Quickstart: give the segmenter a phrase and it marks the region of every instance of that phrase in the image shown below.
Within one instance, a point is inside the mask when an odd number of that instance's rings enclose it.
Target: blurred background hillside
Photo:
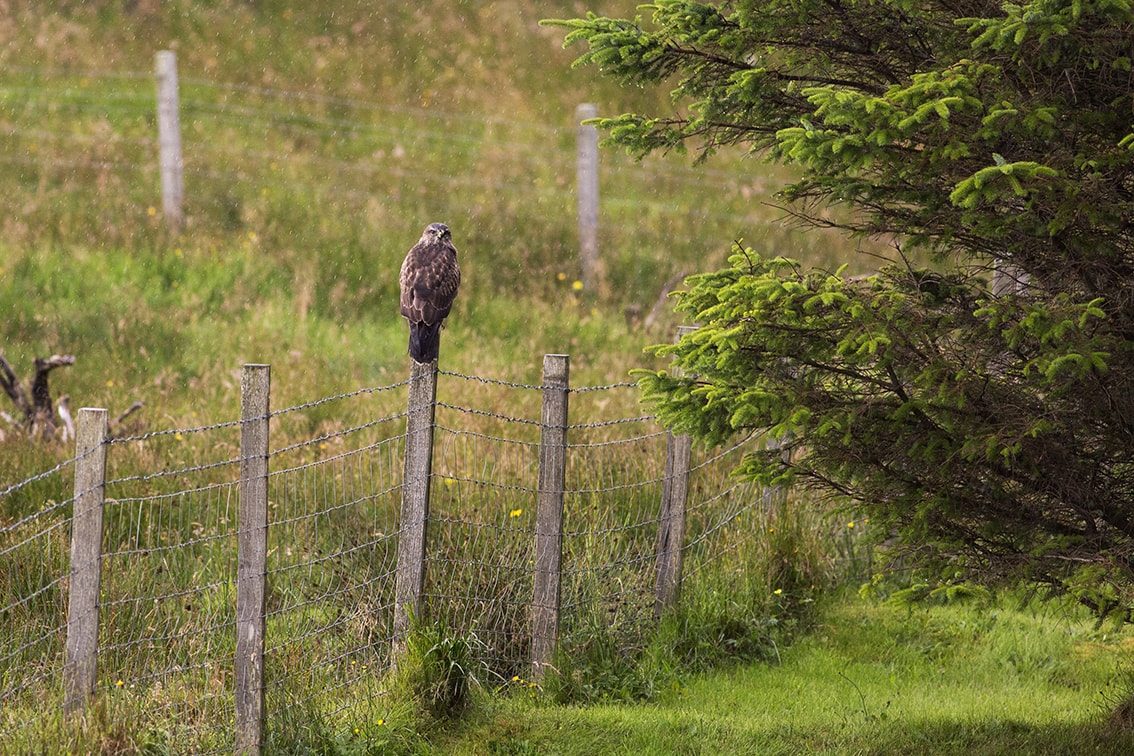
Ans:
[[[404,326],[396,311],[396,273],[405,252],[432,220],[451,225],[466,279],[443,343],[442,368],[533,381],[543,352],[572,352],[579,380],[620,380],[647,360],[641,347],[671,338],[677,319],[660,297],[680,276],[722,264],[733,240],[821,265],[876,264],[833,235],[793,228],[771,202],[784,170],[742,154],[719,154],[700,167],[681,154],[635,161],[612,149],[601,150],[599,247],[604,271],[591,290],[580,290],[575,187],[575,107],[589,101],[602,116],[629,111],[669,112],[668,92],[620,87],[590,71],[569,68],[578,50],[563,50],[561,30],[537,25],[543,18],[634,14],[635,2],[346,2],[328,3],[122,0],[115,2],[8,2],[0,6],[0,295],[4,354],[21,369],[48,353],[76,354],[76,366],[53,374],[53,386],[79,406],[122,408],[138,398],[155,414],[231,416],[235,371],[242,362],[268,362],[286,371],[280,402],[399,379],[405,370]],[[177,54],[185,180],[185,229],[171,236],[161,218],[153,56],[165,48]]]

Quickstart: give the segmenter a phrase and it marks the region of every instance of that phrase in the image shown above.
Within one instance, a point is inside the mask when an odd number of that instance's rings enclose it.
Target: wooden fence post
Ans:
[[[182,173],[183,163],[179,117],[179,99],[175,52],[164,50],[155,54],[155,74],[157,89],[157,111],[163,216],[170,231],[175,234],[181,231],[183,224],[183,180]]]
[[[1008,261],[998,259],[993,262],[992,295],[998,297],[1023,294],[1027,291],[1029,284],[1029,277],[1019,267]]]
[[[684,551],[685,513],[692,444],[691,436],[684,434],[676,435],[667,430],[667,440],[657,554],[657,579],[654,617],[660,617],[664,612],[677,604],[680,594]],[[676,341],[697,329],[694,327],[683,326],[678,328]]]
[[[597,117],[597,107],[592,104],[579,104],[576,109],[577,137],[577,183],[578,225],[581,272],[584,291],[593,291],[598,282],[598,239],[599,185],[598,170],[599,154],[598,145],[599,139],[597,129],[592,125],[585,125],[583,121]]]
[[[424,577],[426,526],[429,513],[429,499],[432,465],[432,450],[436,400],[437,360],[425,365],[411,361],[406,437],[394,612],[394,643],[396,650],[403,647],[411,621],[420,616]]]
[[[95,690],[97,675],[97,651],[106,458],[106,441],[108,422],[106,409],[83,408],[79,410],[76,438],[76,452],[67,632],[63,673],[65,694],[64,709],[66,715],[81,711]]]
[[[539,478],[535,533],[535,559],[532,622],[532,679],[540,679],[552,661],[559,635],[562,538],[565,485],[566,443],[568,412],[569,355],[545,354],[543,372],[543,398],[541,444],[539,454]]]
[[[263,744],[264,696],[265,599],[266,579],[270,380],[270,365],[247,364],[243,366],[242,382],[240,487],[239,491],[235,687],[236,751],[245,754],[259,754]]]

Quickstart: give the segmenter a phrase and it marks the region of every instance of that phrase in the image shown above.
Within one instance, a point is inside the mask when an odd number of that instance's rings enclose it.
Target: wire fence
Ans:
[[[226,84],[189,77],[181,79],[187,243],[262,248],[294,275],[283,277],[297,301],[350,313],[384,301],[372,270],[395,268],[424,216],[445,218],[483,239],[511,239],[515,270],[497,266],[490,280],[499,288],[557,279],[575,256],[575,129],[568,116],[555,126],[375,104],[355,99]],[[269,453],[264,672],[268,736],[316,710],[343,728],[382,717],[394,637],[395,593],[407,417],[403,382],[322,398],[269,413],[273,439],[285,439]],[[186,752],[230,752],[237,743],[233,732],[240,525],[241,420],[200,427],[168,428],[106,441],[96,696],[143,727],[151,723]],[[542,387],[442,371],[436,413],[422,615],[474,640],[487,675],[502,680],[527,673],[530,663]],[[0,75],[0,165],[5,165],[0,224],[8,241],[27,245],[69,237],[109,250],[163,240],[153,74],[146,72],[8,70]],[[565,470],[560,642],[596,624],[617,627],[631,646],[653,621],[662,496],[667,483],[665,430],[636,410],[633,384],[572,387]],[[77,457],[23,481],[0,484],[0,742],[28,742],[55,727],[64,707]],[[760,225],[766,175],[683,167],[675,162],[603,153],[602,244],[608,284],[648,307],[681,263],[674,241],[733,234]],[[752,443],[694,455],[690,468],[683,556],[689,582],[748,542],[771,494],[727,475]],[[688,254],[703,265],[704,247]]]
[[[404,382],[328,397],[269,413],[273,438],[288,439],[269,453],[264,667],[267,734],[316,710],[343,728],[382,717],[394,637],[394,602],[407,415]],[[205,427],[169,429],[107,441],[96,697],[170,731],[170,740],[187,752],[228,752],[234,749],[233,712],[241,462],[240,420]],[[442,371],[436,414],[422,613],[425,618],[473,640],[489,682],[527,674],[532,658],[531,618],[540,432],[539,400],[543,388]],[[653,619],[667,434],[649,417],[636,414],[633,384],[571,388],[564,491],[561,643],[595,623],[621,627],[634,639]],[[0,735],[0,741],[22,742],[52,728],[63,706],[74,499],[58,495],[72,484],[75,460],[2,489],[0,505]],[[728,475],[752,441],[726,449],[695,452],[690,468],[684,553],[687,579],[695,586],[698,574],[752,537],[771,495]],[[353,425],[336,424],[336,417],[373,417]]]
[[[550,197],[559,207],[574,208],[575,127],[568,112],[559,125],[472,116],[434,109],[381,105],[359,99],[225,83],[193,77],[180,78],[180,106],[185,138],[185,176],[198,187],[196,207],[207,208],[215,197],[209,186],[249,183],[259,192],[295,187],[335,192],[327,177],[363,176],[365,184],[340,183],[341,198],[373,199],[363,188],[396,183],[389,180],[409,177],[432,188],[439,184],[503,193],[514,200],[533,194]],[[65,191],[88,193],[91,185],[75,172],[89,169],[115,185],[138,187],[148,200],[140,209],[159,206],[158,155],[153,121],[156,108],[153,73],[98,71],[72,72],[9,68],[0,84],[7,141],[0,162],[35,170],[35,178]],[[613,207],[631,205],[636,214],[695,215],[706,221],[744,222],[746,203],[712,206],[722,189],[746,200],[765,191],[762,178],[748,176],[748,185],[733,171],[690,167],[664,160],[633,161],[613,152],[607,156]],[[703,192],[707,203],[700,207],[676,206],[664,198],[666,188],[684,187]],[[215,129],[241,135],[258,134],[257,148],[249,148],[244,140],[196,140],[191,135]],[[655,200],[621,197],[618,190],[630,183],[649,182],[659,189]],[[69,129],[46,128],[36,125],[45,112],[70,118]],[[461,171],[500,161],[504,163],[502,172]],[[523,174],[537,181],[517,184],[507,178]],[[306,149],[317,142],[317,152]]]
[[[471,253],[463,263],[483,290],[554,289],[561,275],[569,282],[581,275],[576,207],[576,126],[569,111],[555,124],[472,116],[433,109],[381,105],[363,100],[215,82],[187,75],[180,79],[180,113],[186,233],[173,241],[199,253],[238,246],[257,251],[291,274],[283,283],[314,311],[365,312],[395,286],[372,273],[399,264],[406,245],[429,220],[447,220],[471,251],[492,249],[492,260]],[[111,250],[160,248],[170,243],[163,221],[154,75],[142,72],[86,71],[73,72],[13,68],[0,73],[0,187],[0,226],[8,243],[29,246],[63,240]],[[780,251],[826,257],[828,244],[784,224],[768,222],[781,214],[768,206],[778,169],[741,164],[729,168],[691,167],[673,159],[653,156],[637,162],[618,150],[603,150],[599,172],[601,187],[599,243],[603,275],[599,290],[645,316],[669,281],[727,255],[731,239],[774,242]]]

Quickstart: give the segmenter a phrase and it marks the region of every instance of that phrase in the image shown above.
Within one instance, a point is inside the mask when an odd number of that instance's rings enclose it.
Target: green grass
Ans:
[[[408,8],[349,2],[334,7],[183,1],[169,3],[83,4],[63,2],[13,10],[12,32],[0,54],[0,124],[8,134],[0,148],[0,215],[0,310],[6,314],[2,350],[24,375],[37,355],[75,354],[77,363],[51,376],[55,394],[69,393],[73,407],[104,406],[117,413],[138,399],[147,403],[138,423],[188,425],[232,418],[238,403],[232,373],[245,361],[274,365],[274,407],[405,377],[404,327],[396,313],[396,270],[425,223],[442,218],[453,227],[466,279],[446,332],[443,368],[535,384],[544,352],[570,352],[575,384],[623,381],[631,368],[652,366],[642,347],[671,337],[677,319],[663,307],[653,330],[640,325],[673,275],[721,264],[733,239],[830,266],[846,261],[873,265],[843,239],[790,227],[767,202],[786,173],[743,155],[724,155],[695,170],[679,154],[636,162],[608,149],[602,153],[601,279],[592,291],[576,292],[574,112],[579,101],[595,102],[602,114],[665,106],[665,92],[621,87],[589,71],[571,71],[559,31],[537,26],[540,18],[576,14],[574,3],[427,2]],[[161,220],[155,148],[153,54],[162,47],[178,51],[186,173],[186,231],[171,239]],[[36,466],[2,461],[0,480],[17,480]],[[608,3],[604,13],[634,13],[635,2]]]
[[[1001,754],[1032,753],[1109,754],[1131,752],[1134,737],[1108,728],[1107,715],[1132,682],[1131,634],[1101,630],[1078,612],[1018,605],[1007,599],[990,606],[945,606],[911,611],[847,594],[825,606],[819,624],[804,639],[780,651],[777,662],[717,670],[687,679],[655,705],[550,706],[521,696],[486,702],[478,715],[434,742],[435,752],[461,754],[708,754],[712,753],[767,754],[825,753],[836,754]]]
[[[571,71],[559,32],[535,22],[582,12],[576,2],[295,3],[181,0],[168,3],[47,3],[13,8],[0,56],[0,229],[0,306],[5,326],[0,350],[26,376],[35,357],[71,352],[78,362],[52,374],[52,393],[71,395],[71,407],[106,406],[113,416],[138,399],[146,403],[127,433],[194,427],[238,418],[241,363],[271,363],[274,410],[406,378],[405,330],[396,313],[394,273],[426,222],[442,219],[454,227],[466,281],[443,339],[443,370],[537,385],[543,353],[570,353],[573,386],[625,381],[630,368],[655,366],[642,347],[671,338],[677,319],[666,311],[651,330],[640,323],[673,275],[720,265],[733,239],[818,265],[869,268],[877,262],[835,235],[792,228],[768,202],[786,173],[747,156],[723,153],[698,170],[676,155],[635,162],[607,150],[601,159],[603,277],[594,291],[576,292],[573,115],[578,102],[595,102],[601,114],[666,108],[666,92],[619,88],[590,71]],[[853,752],[1102,752],[1107,736],[1096,725],[1125,694],[1127,636],[1106,637],[1077,616],[955,607],[908,612],[857,601],[835,603],[814,627],[813,601],[842,575],[869,573],[868,555],[818,507],[754,515],[691,556],[682,608],[658,627],[649,622],[648,570],[583,571],[564,583],[568,599],[594,610],[567,618],[560,680],[536,689],[485,665],[473,675],[504,697],[477,696],[462,720],[435,722],[405,701],[380,696],[388,681],[365,675],[387,661],[371,644],[385,611],[351,589],[336,601],[309,601],[341,578],[330,572],[276,586],[269,671],[291,681],[270,692],[272,744],[282,751],[334,753]],[[170,554],[161,545],[232,531],[220,493],[189,498],[174,515],[115,508],[107,532],[132,531],[148,548],[117,556],[107,582],[115,596],[214,585],[212,591],[151,607],[110,601],[107,612],[122,645],[104,654],[99,703],[76,727],[49,716],[38,722],[57,751],[175,752],[187,737],[225,747],[232,672],[194,662],[233,651],[224,625],[231,612],[232,539],[204,540]],[[152,60],[161,47],[178,51],[189,220],[184,235],[170,238],[161,220],[154,141]],[[461,449],[438,465],[437,512],[482,514],[503,536],[494,545],[450,523],[434,534],[443,554],[473,547],[484,565],[500,551],[515,565],[527,564],[527,545],[510,529],[512,512],[532,507],[461,484]],[[13,618],[29,639],[57,627],[65,609],[66,533],[60,528],[8,556],[0,587],[14,596],[35,595]],[[186,433],[112,448],[113,475],[128,476],[231,456],[236,438]],[[323,404],[274,422],[273,448],[299,443],[401,410],[401,396]],[[338,511],[318,525],[299,519],[273,536],[283,562],[290,546],[331,549],[390,519],[397,502],[373,501],[371,510]],[[70,458],[70,445],[8,439],[0,450],[0,488]],[[442,383],[440,399],[538,418],[538,391],[504,407],[491,387],[455,379]],[[573,503],[602,533],[624,526],[653,501],[630,493],[614,502],[583,496]],[[67,476],[55,476],[2,501],[1,525],[68,498]],[[581,534],[572,548],[597,560],[649,552],[653,536],[643,529],[610,538]],[[631,391],[572,395],[572,416],[637,414],[636,397]],[[638,462],[595,456],[576,463],[601,487]],[[470,647],[506,656],[525,639],[484,636]],[[51,667],[16,664],[4,671],[6,690]],[[466,605],[432,606],[454,627],[468,620]],[[493,458],[491,475],[517,475],[524,459]],[[343,568],[361,581],[373,566],[361,550]],[[162,688],[144,678],[171,665],[185,669]],[[618,0],[600,11],[633,16],[636,1]],[[151,625],[188,643],[150,644]],[[712,512],[697,512],[689,536],[713,526]],[[353,474],[328,465],[326,482],[333,487]],[[590,600],[615,585],[626,600]],[[491,419],[479,418],[470,431],[495,433]],[[295,453],[298,461],[325,453],[316,446]],[[38,713],[45,703],[29,695],[21,704]],[[26,655],[62,645],[54,635]],[[341,619],[345,634],[317,632]],[[501,600],[491,612],[523,612]],[[464,580],[493,582],[486,569]]]

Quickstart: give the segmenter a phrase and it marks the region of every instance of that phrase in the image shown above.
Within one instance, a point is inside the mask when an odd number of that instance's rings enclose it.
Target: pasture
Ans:
[[[0,51],[0,219],[0,351],[23,377],[36,357],[73,353],[76,364],[51,373],[52,395],[117,416],[138,400],[145,405],[112,431],[99,692],[85,716],[65,722],[59,710],[74,442],[27,440],[7,425],[1,450],[0,516],[0,625],[11,628],[0,647],[4,700],[0,726],[19,750],[123,753],[231,750],[235,516],[242,364],[272,365],[272,500],[268,618],[269,750],[296,753],[437,753],[738,752],[985,752],[1121,753],[1133,745],[1105,727],[1107,707],[1126,691],[1128,633],[1095,625],[1071,609],[1041,609],[1024,600],[909,610],[847,596],[875,570],[854,515],[792,493],[773,500],[727,476],[730,453],[696,450],[715,465],[698,478],[681,607],[655,623],[650,592],[664,472],[663,431],[642,417],[628,371],[655,365],[642,348],[673,337],[677,323],[663,296],[684,274],[721,264],[733,240],[826,267],[876,268],[879,249],[792,225],[773,198],[782,170],[745,154],[722,154],[697,167],[678,154],[636,162],[607,149],[600,155],[599,278],[584,288],[576,240],[574,109],[584,101],[612,114],[663,101],[666,93],[624,89],[570,68],[559,34],[536,22],[583,12],[574,2],[260,4],[222,2],[50,3],[2,10],[6,44]],[[405,327],[396,312],[396,267],[428,221],[450,224],[466,280],[442,338],[430,603],[416,662],[422,670],[440,654],[472,687],[458,718],[422,705],[422,680],[389,672],[388,635],[406,380]],[[571,354],[572,411],[565,620],[557,674],[537,683],[527,673],[526,598],[529,583],[541,357]],[[185,227],[174,235],[162,219],[153,60],[161,49],[177,53],[185,179]],[[634,3],[612,2],[602,13],[632,15]]]

